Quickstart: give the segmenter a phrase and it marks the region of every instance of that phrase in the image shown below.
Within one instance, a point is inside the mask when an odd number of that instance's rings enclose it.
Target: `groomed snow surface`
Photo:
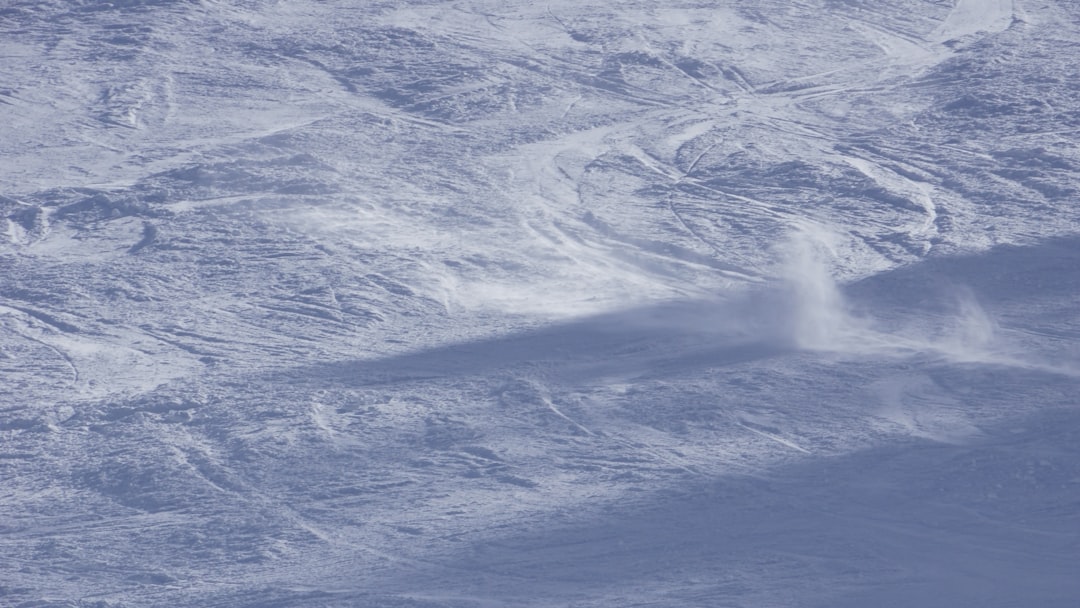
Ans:
[[[1080,262],[1080,4],[1061,0],[726,0],[722,2],[223,0],[6,0],[0,12],[0,606],[667,607],[1072,607],[1080,605]]]

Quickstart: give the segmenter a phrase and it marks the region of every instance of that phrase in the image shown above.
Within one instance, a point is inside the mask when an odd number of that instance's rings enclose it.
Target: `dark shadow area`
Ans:
[[[586,508],[592,513],[567,525],[565,512],[525,523],[530,529],[475,541],[456,554],[441,556],[438,567],[405,572],[385,583],[388,595],[421,590],[523,605],[545,604],[535,599],[567,605],[664,605],[909,607],[1008,606],[1033,605],[1064,608],[1073,605],[1080,593],[1075,564],[1080,555],[1080,483],[1080,410],[1061,404],[1040,404],[1052,409],[1024,414],[986,429],[982,438],[960,446],[915,439],[832,458],[813,458],[768,472],[767,478],[736,476],[680,483]]]
[[[897,334],[936,334],[950,340],[987,341],[984,345],[1017,360],[1050,367],[1075,368],[1080,360],[1080,306],[1077,298],[1080,293],[1080,237],[1071,236],[1046,240],[1030,246],[1001,245],[977,254],[928,258],[922,262],[877,275],[847,286],[844,291],[855,316],[872,319],[876,331]]]
[[[588,382],[610,377],[635,377],[645,374],[673,374],[770,358],[797,351],[797,337],[802,325],[837,311],[806,309],[824,304],[804,299],[806,289],[778,283],[764,288],[753,288],[708,300],[668,302],[558,323],[522,333],[445,346],[380,359],[335,362],[292,369],[274,377],[295,384],[362,386],[453,376],[485,375],[524,365],[542,365],[553,381]],[[978,254],[929,258],[922,262],[892,270],[840,288],[844,306],[879,330],[888,332],[896,323],[942,325],[933,318],[963,316],[962,304],[969,299],[1010,323],[1017,323],[1055,335],[1080,329],[1074,300],[1080,288],[1080,237],[1065,237],[1029,246],[1000,246]],[[1038,327],[1045,322],[1054,323],[1052,328]],[[810,285],[808,290],[827,286]]]
[[[274,377],[293,384],[307,384],[361,386],[453,376],[487,375],[525,365],[542,365],[550,379],[571,382],[587,382],[610,376],[636,376],[646,373],[699,369],[704,366],[723,366],[777,356],[793,350],[789,328],[791,315],[783,293],[775,289],[734,294],[727,299],[671,302],[578,319],[516,334],[445,346],[375,360],[338,362],[287,370]]]
[[[969,255],[930,257],[921,262],[876,275],[848,286],[845,291],[851,299],[857,302],[885,303],[894,308],[917,308],[931,305],[957,286],[969,287],[985,305],[1000,307],[1026,302],[1034,298],[1075,298],[1080,291],[1080,236],[1052,238],[1030,246],[1001,245],[984,252]]]
[[[958,606],[1072,608],[1080,594],[1080,577],[1075,576],[1080,550],[1080,411],[1073,404],[1041,403],[1040,408],[985,427],[981,436],[961,444],[908,439],[835,457],[811,457],[752,476],[735,474],[680,480],[612,498],[518,519],[519,527],[467,531],[450,543],[439,537],[427,539],[419,528],[408,544],[431,548],[421,560],[402,558],[382,563],[373,577],[370,556],[358,546],[356,561],[337,561],[325,575],[338,584],[291,585],[274,583],[213,598],[232,606],[289,606],[301,603],[333,607],[628,606],[824,607],[845,608],[954,608]]]

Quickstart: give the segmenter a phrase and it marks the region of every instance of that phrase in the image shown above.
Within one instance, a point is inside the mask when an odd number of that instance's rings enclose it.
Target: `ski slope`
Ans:
[[[974,0],[618,2],[124,0],[15,0],[0,8],[0,549],[0,606],[345,606],[451,608],[499,606],[1072,607],[1080,600],[1080,301],[1080,105],[1073,65],[1080,42],[1080,9],[1068,2]]]

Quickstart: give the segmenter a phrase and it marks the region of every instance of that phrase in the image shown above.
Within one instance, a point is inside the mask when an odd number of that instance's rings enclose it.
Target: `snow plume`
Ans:
[[[837,236],[823,227],[806,224],[799,227],[790,237],[783,247],[782,254],[783,263],[781,273],[790,307],[791,337],[796,347],[808,350],[847,350],[853,342],[858,324],[850,313],[844,297],[831,272],[831,262],[836,256]]]
[[[985,359],[987,355],[995,346],[997,341],[996,336],[997,325],[983,308],[969,288],[962,286],[953,286],[954,309],[949,328],[937,342],[936,349],[955,359],[977,361]]]
[[[783,302],[781,327],[794,347],[802,350],[864,355],[909,355],[917,353],[929,354],[960,362],[996,362],[1010,364],[1015,358],[1006,354],[1008,350],[999,338],[996,323],[980,304],[973,291],[962,285],[950,285],[935,298],[929,294],[925,307],[904,310],[895,308],[887,301],[850,302],[835,279],[833,269],[843,242],[841,236],[821,226],[805,223],[794,230],[781,248],[781,272]]]

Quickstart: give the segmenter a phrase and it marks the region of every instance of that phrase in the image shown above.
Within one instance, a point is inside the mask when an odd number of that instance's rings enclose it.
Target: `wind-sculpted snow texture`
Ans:
[[[223,0],[7,0],[0,12],[0,606],[394,606],[1071,607],[1080,605],[1080,145],[1080,4],[1058,0],[730,0],[718,2]]]

